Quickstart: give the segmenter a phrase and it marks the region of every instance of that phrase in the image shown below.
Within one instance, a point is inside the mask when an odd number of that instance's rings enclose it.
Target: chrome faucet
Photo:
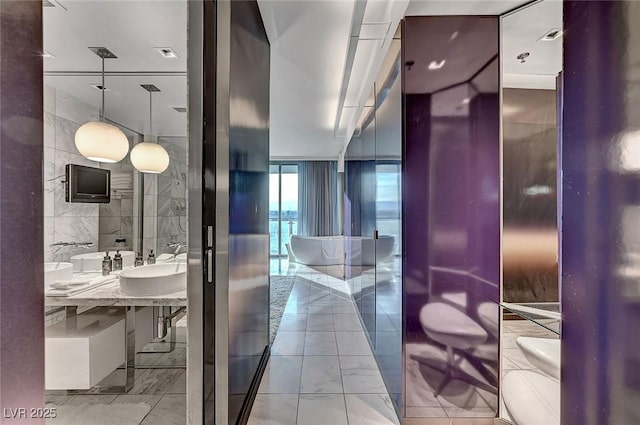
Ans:
[[[181,250],[186,248],[186,244],[184,243],[180,243],[173,241],[169,243],[168,242],[167,247],[173,249],[174,251],[174,257],[178,255],[178,253],[179,255]]]
[[[93,242],[81,242],[72,241],[68,242],[59,242],[53,243],[49,245],[51,248],[54,248],[54,253],[56,253],[63,248],[69,247],[78,248],[88,249],[92,247],[94,244]]]

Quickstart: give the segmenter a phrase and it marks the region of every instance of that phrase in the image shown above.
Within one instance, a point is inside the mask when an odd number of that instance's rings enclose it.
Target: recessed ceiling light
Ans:
[[[102,90],[107,91],[111,91],[108,87],[100,85],[101,84],[91,84],[90,86],[97,90],[102,91]]]
[[[178,56],[176,52],[170,47],[155,47],[154,49],[160,53],[164,58],[178,58]]]
[[[468,98],[463,99],[461,103],[464,104],[469,104],[471,99],[467,97]]]
[[[563,33],[562,29],[556,28],[552,28],[552,29],[546,32],[542,37],[537,40],[539,41],[553,41],[561,37]]]
[[[530,54],[529,52],[523,52],[517,56],[517,59],[520,60],[520,63],[525,63],[527,58],[531,55]]]
[[[439,61],[431,61],[428,66],[428,69],[431,70],[438,70],[442,68],[445,64],[446,62],[447,61],[443,59]]]
[[[458,37],[459,33],[459,31],[455,31],[451,34],[450,39],[450,41],[452,41]]]
[[[55,58],[55,55],[54,55],[49,52],[45,50],[44,50],[42,54],[42,57],[45,58]]]

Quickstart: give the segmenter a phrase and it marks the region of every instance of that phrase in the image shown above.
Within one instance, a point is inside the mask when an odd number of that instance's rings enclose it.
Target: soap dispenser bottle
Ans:
[[[119,251],[118,249],[113,260],[113,271],[121,271],[123,267],[123,261],[122,256]]]
[[[109,256],[109,252],[105,252],[105,257],[103,258],[102,265],[102,275],[104,276],[108,276],[111,272],[113,267],[113,263],[111,257]]]
[[[136,256],[134,266],[136,267],[143,266],[144,264],[144,260],[142,254],[143,253],[138,252]]]
[[[155,264],[156,262],[156,257],[153,251],[153,249],[151,249],[147,259],[147,263],[148,265]]]

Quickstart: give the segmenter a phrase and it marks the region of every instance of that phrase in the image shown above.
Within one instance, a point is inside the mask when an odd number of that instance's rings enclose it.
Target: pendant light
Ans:
[[[79,152],[85,157],[90,160],[106,163],[115,163],[121,161],[127,154],[129,150],[129,142],[125,134],[116,126],[108,123],[104,121],[105,102],[104,99],[106,87],[105,86],[105,76],[104,63],[105,59],[116,59],[117,57],[107,49],[103,47],[88,48],[101,58],[102,62],[102,83],[100,87],[102,97],[100,113],[100,120],[88,122],[82,125],[75,133],[75,145]]]
[[[165,148],[151,140],[134,145],[130,155],[131,162],[138,171],[145,173],[158,174],[163,172],[168,168],[169,162],[169,156]],[[140,85],[149,92],[149,110],[150,134],[149,138],[153,140],[152,111],[152,93],[161,91],[155,85]]]

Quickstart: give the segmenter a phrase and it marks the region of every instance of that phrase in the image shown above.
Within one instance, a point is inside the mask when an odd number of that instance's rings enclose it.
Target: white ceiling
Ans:
[[[562,36],[553,41],[540,41],[541,37],[553,28],[563,30],[562,0],[544,0],[502,18],[502,61],[505,87],[555,89],[555,77],[562,69]],[[527,51],[530,55],[525,63],[521,63],[517,56]]]
[[[112,91],[106,92],[106,117],[143,134],[148,131],[148,94],[139,84],[156,84],[162,91],[154,96],[154,133],[163,136],[186,136],[186,115],[174,111],[172,107],[183,107],[187,105],[186,50],[187,4],[186,0],[166,1],[60,0],[62,7],[44,8],[44,49],[56,57],[45,59],[45,83],[98,108],[100,103],[100,92],[89,85],[99,83],[100,60],[87,47],[104,46],[116,54],[118,59],[106,61],[106,86]],[[337,158],[345,142],[334,134],[355,0],[258,0],[271,45],[271,104],[270,108],[271,154],[273,158]],[[561,1],[546,0],[503,18],[504,83],[509,87],[548,88],[561,66],[561,39],[553,42],[536,41],[549,29],[562,26]],[[358,54],[372,56],[363,66],[356,58],[354,73],[364,81],[372,71],[376,75],[386,54],[382,37],[390,31],[374,22],[393,22],[391,8],[404,0],[369,0],[361,29],[361,38],[375,38],[361,41],[363,49]],[[405,1],[406,15],[498,15],[526,3],[522,0],[411,0],[407,6]],[[349,108],[362,107],[363,88],[350,86],[345,103]],[[180,56],[176,59],[164,59],[154,47],[172,47]],[[514,57],[523,51],[531,52],[526,64],[520,64]]]
[[[106,117],[140,133],[146,133],[149,129],[149,94],[139,84],[155,84],[162,92],[153,94],[154,124],[154,134],[161,136],[186,136],[186,114],[176,112],[172,107],[187,107],[186,61],[187,57],[187,2],[183,0],[175,1],[135,1],[95,0],[91,1],[59,0],[54,8],[44,7],[44,49],[56,58],[45,58],[45,84],[51,86],[98,108],[100,104],[100,91],[90,86],[100,83],[101,60],[87,47],[107,47],[119,58],[105,60],[106,80],[105,113]],[[170,47],[178,54],[178,58],[164,59],[154,47]],[[119,75],[109,75],[115,72]]]
[[[423,16],[446,15],[499,15],[509,11],[528,2],[528,0],[412,0],[406,12],[406,16]]]
[[[310,157],[337,158],[342,146],[333,135],[353,11],[354,0],[332,1],[261,1],[259,3],[271,45],[271,63],[270,126],[271,156],[278,158],[306,158]]]

